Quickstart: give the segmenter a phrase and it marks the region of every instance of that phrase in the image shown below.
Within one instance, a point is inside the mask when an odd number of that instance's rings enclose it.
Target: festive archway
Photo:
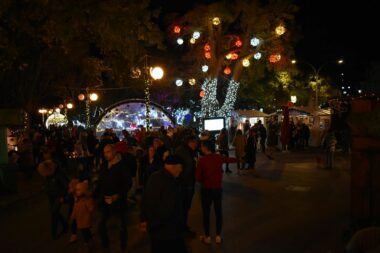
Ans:
[[[98,122],[96,125],[96,134],[100,135],[107,129],[113,129],[116,133],[120,133],[124,129],[131,131],[135,130],[140,126],[145,126],[146,122],[145,121],[146,115],[145,104],[145,100],[141,99],[127,99],[114,104],[107,108],[104,112],[100,117]],[[176,123],[171,116],[159,105],[153,102],[150,102],[150,127],[153,129],[157,129],[163,126],[165,127],[172,126]]]

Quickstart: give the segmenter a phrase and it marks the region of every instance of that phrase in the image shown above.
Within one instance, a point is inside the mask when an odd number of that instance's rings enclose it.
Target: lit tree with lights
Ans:
[[[187,71],[189,75],[194,75],[202,78],[201,91],[201,98],[202,113],[204,117],[228,116],[234,107],[237,97],[242,75],[246,75],[254,79],[261,78],[271,72],[283,69],[287,66],[288,59],[293,56],[291,31],[294,25],[294,17],[297,7],[287,1],[269,1],[264,4],[259,0],[249,1],[242,0],[225,3],[215,3],[208,5],[198,6],[180,18],[172,25],[170,34],[179,47],[186,47],[188,53],[183,58],[190,66]],[[217,94],[218,84],[227,80],[227,88],[224,94],[224,103],[219,102]],[[189,84],[194,85],[196,79],[189,79]],[[176,81],[177,86],[183,85],[181,81]],[[198,74],[203,72],[202,77]]]

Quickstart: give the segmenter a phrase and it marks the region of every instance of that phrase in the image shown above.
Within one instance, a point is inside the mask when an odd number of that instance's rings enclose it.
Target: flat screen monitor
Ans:
[[[204,130],[213,131],[219,131],[223,128],[225,127],[225,118],[221,117],[217,117],[219,118],[205,118],[203,123],[204,127]]]

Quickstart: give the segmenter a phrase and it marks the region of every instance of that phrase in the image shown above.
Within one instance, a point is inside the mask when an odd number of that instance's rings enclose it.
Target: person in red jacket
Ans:
[[[215,148],[213,142],[206,140],[201,142],[201,150],[204,156],[199,159],[196,171],[196,179],[201,185],[201,200],[203,216],[204,236],[200,237],[201,241],[208,244],[211,242],[210,233],[210,211],[212,203],[214,206],[216,221],[216,237],[215,239],[216,243],[221,243],[222,239],[221,237],[222,225],[222,185],[223,169],[222,167],[223,163],[233,163],[238,162],[237,158],[231,158],[215,153]]]

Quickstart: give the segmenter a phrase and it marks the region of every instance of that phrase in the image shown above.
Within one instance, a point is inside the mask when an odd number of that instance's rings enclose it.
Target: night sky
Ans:
[[[325,65],[321,74],[334,75],[340,75],[333,72],[344,72],[345,76],[344,84],[354,86],[367,78],[367,72],[371,62],[378,61],[380,55],[379,50],[380,40],[376,34],[379,14],[375,5],[376,1],[370,0],[355,1],[351,3],[347,1],[337,0],[294,0],[295,4],[300,7],[299,11],[296,17],[297,23],[300,26],[302,35],[301,39],[295,47],[297,60],[309,62],[317,68],[327,62],[332,62]],[[208,3],[218,1],[218,0],[179,1],[177,0],[152,0],[156,5],[161,7],[164,12],[171,12],[175,11],[182,12],[193,6],[195,2],[200,3]],[[332,63],[339,58],[345,59],[345,64],[338,67]]]

